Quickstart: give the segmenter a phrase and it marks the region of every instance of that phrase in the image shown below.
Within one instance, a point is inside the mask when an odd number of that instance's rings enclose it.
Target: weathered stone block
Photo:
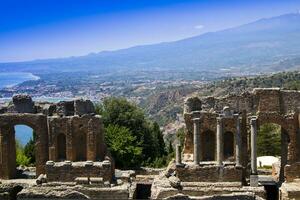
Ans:
[[[24,95],[20,94],[22,95],[15,95],[12,100],[13,102],[15,112],[20,113],[35,113],[34,103],[29,95]]]
[[[75,180],[76,184],[81,185],[88,185],[89,183],[89,178],[87,177],[79,177],[75,178]]]
[[[56,111],[57,115],[62,116],[69,116],[74,115],[74,101],[62,101],[56,104]]]
[[[194,111],[198,111],[202,110],[202,104],[201,100],[197,97],[190,97],[186,99],[185,98],[184,107],[184,112],[186,113],[190,113]]]
[[[95,113],[95,109],[93,103],[89,100],[78,99],[74,101],[74,105],[75,115],[79,115],[80,116],[86,114],[90,114]]]
[[[186,164],[184,168],[182,167],[176,167],[176,175],[181,181],[186,182],[241,182],[243,178],[243,170],[242,168],[233,166],[234,165],[228,166],[206,165],[194,165],[191,163],[187,164]]]

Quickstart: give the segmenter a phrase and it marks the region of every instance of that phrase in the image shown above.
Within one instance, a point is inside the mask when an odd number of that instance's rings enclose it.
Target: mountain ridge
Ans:
[[[300,14],[291,13],[269,18],[265,18],[249,23],[235,27],[215,32],[208,32],[200,35],[171,42],[164,42],[156,44],[142,45],[132,47],[113,51],[103,51],[75,57],[44,59],[31,61],[12,63],[0,63],[1,71],[8,71],[12,70],[33,72],[54,71],[74,71],[86,70],[90,71],[115,70],[150,70],[154,68],[165,70],[175,69],[176,70],[191,70],[195,69],[208,70],[219,70],[225,68],[244,71],[248,69],[266,71],[276,71],[286,69],[277,65],[283,59],[296,59],[300,57]],[[292,71],[299,68],[298,64],[290,67]]]

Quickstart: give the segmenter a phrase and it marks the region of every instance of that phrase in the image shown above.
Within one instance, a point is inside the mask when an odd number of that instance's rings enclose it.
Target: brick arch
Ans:
[[[0,158],[1,156],[0,169],[0,177],[8,179],[15,177],[16,173],[16,162],[15,153],[11,153],[15,151],[15,138],[14,125],[24,125],[28,126],[34,130],[36,134],[35,150],[36,156],[36,171],[37,175],[45,173],[45,164],[48,159],[48,143],[47,120],[47,116],[40,114],[26,114],[13,113],[9,114],[0,114],[0,147],[1,153]]]
[[[271,123],[276,124],[281,126],[282,130],[287,137],[288,141],[287,156],[287,163],[292,163],[296,161],[297,161],[297,150],[296,152],[297,146],[297,142],[296,127],[294,127],[294,120],[293,116],[289,117],[283,116],[277,113],[259,113],[257,117],[257,122],[258,122],[257,126],[258,130],[261,125]]]
[[[278,175],[278,180],[283,182],[285,179],[285,174],[284,176],[285,170],[285,166],[288,164],[289,160],[288,156],[289,154],[289,147],[291,144],[289,133],[283,125],[284,125],[284,119],[279,120],[281,121],[275,120],[273,120],[272,117],[264,120],[263,121],[261,117],[259,121],[258,119],[258,126],[257,128],[259,133],[259,131],[261,126],[265,125],[266,124],[275,124],[280,126],[281,128],[280,139],[281,137],[281,151],[280,155],[281,159],[279,177]],[[277,119],[279,119],[278,117]]]
[[[269,123],[277,124],[281,126],[282,128],[287,129],[288,121],[285,117],[277,113],[259,113],[257,117],[258,126]]]

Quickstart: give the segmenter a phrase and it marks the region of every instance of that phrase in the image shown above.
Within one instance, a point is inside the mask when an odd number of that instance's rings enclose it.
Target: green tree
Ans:
[[[123,98],[110,97],[105,99],[101,104],[96,106],[96,110],[98,114],[102,115],[104,125],[107,131],[113,131],[108,129],[111,125],[125,128],[128,130],[124,137],[133,137],[135,142],[132,142],[132,146],[141,148],[141,158],[136,160],[130,159],[126,163],[116,162],[118,167],[126,168],[130,166],[137,166],[145,165],[150,166],[153,162],[162,163],[164,161],[158,161],[158,157],[164,159],[162,155],[163,155],[165,147],[163,141],[162,134],[157,123],[153,123],[146,118],[144,112],[139,107]],[[120,155],[124,152],[117,152],[123,150],[120,148],[114,149],[116,154]],[[110,145],[114,143],[111,141],[108,143],[108,147],[113,151]],[[113,133],[118,134],[119,129],[115,129]],[[111,140],[118,140],[118,138],[111,137]]]
[[[281,152],[281,128],[279,125],[268,123],[270,124],[265,124],[261,126],[258,132],[257,147],[258,145],[258,156],[280,156]]]
[[[24,150],[22,146],[18,140],[16,140],[16,165],[18,166],[22,165],[24,166],[28,166],[30,162],[30,159],[24,154]]]
[[[132,167],[136,165],[141,161],[142,157],[142,149],[140,146],[140,144],[132,134],[128,128],[119,126],[117,125],[109,125],[105,130],[105,137],[107,144],[110,148],[110,150],[115,160],[117,166],[121,168],[126,167]]]

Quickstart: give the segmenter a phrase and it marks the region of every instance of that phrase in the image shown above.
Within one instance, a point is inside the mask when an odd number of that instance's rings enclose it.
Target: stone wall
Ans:
[[[74,182],[76,178],[81,177],[89,177],[87,178],[96,177],[101,177],[103,178],[103,182],[107,181],[111,182],[112,180],[112,175],[111,171],[112,165],[110,161],[106,160],[102,162],[89,162],[91,161],[83,162],[72,162],[68,161],[64,162],[54,162],[48,161],[46,165],[46,169],[47,179],[48,181],[65,182]]]
[[[261,111],[276,112],[280,111],[284,114],[293,113],[300,108],[300,92],[296,91],[282,90],[278,88],[257,88],[250,92],[245,92],[239,95],[229,95],[224,97],[218,98],[212,97],[208,97],[201,99],[202,110],[211,111],[217,111],[215,112],[222,111],[223,107],[228,106],[236,112],[241,112],[245,110],[248,114],[249,113],[255,114],[259,109]],[[197,107],[195,104],[191,107]],[[190,108],[186,108],[187,111]]]
[[[31,97],[27,95],[15,95],[12,100],[7,106],[0,109],[0,178],[8,179],[16,177],[16,154],[14,125],[26,125],[32,128],[36,134],[36,141],[35,146],[37,175],[45,173],[45,166],[47,161],[50,160],[57,162],[66,160],[73,161],[102,161],[105,159],[111,163],[110,173],[114,174],[114,162],[107,150],[104,140],[104,130],[101,116],[95,115],[95,108],[91,101],[82,99],[71,101],[63,101],[58,103],[40,102],[36,103],[32,101]]]
[[[224,166],[220,167],[215,165],[185,165],[185,167],[176,167],[176,176],[183,182],[242,182],[243,176],[243,172],[242,168],[235,167],[234,165],[228,166]]]
[[[63,134],[66,139],[66,160],[75,161],[80,161],[89,160],[94,161],[99,160],[103,160],[105,156],[106,152],[105,153],[106,148],[104,144],[104,136],[102,120],[100,116],[86,115],[82,116],[67,116],[62,118],[57,116],[48,117],[48,123],[49,145],[49,159],[55,161],[60,161],[60,158],[58,156],[60,150],[58,146],[58,139],[57,139],[60,134]]]
[[[283,152],[286,158],[282,164],[284,165],[288,164],[291,168],[287,167],[287,169],[291,169],[298,168],[296,163],[300,161],[300,131],[299,127],[300,91],[291,91],[281,90],[277,88],[258,88],[253,90],[253,92],[246,92],[239,95],[231,95],[220,98],[208,97],[197,100],[197,97],[191,97],[185,100],[184,111],[184,117],[186,125],[186,131],[185,142],[183,150],[183,161],[189,161],[193,160],[193,123],[192,119],[196,118],[200,118],[200,140],[205,141],[205,132],[210,131],[215,135],[217,131],[217,118],[222,114],[223,122],[223,134],[228,131],[233,133],[235,136],[236,130],[234,117],[230,117],[230,114],[238,114],[241,118],[241,138],[242,142],[241,149],[242,153],[241,162],[244,168],[247,168],[249,153],[248,140],[249,142],[248,133],[250,132],[249,117],[254,115],[257,117],[258,127],[266,123],[276,123],[282,127],[284,146],[287,146],[287,153]],[[295,173],[291,170],[286,170],[287,176],[298,178],[300,174],[299,172]],[[204,161],[202,154],[206,152],[202,149],[200,161]],[[225,107],[229,115],[226,115],[223,109]],[[236,148],[236,144],[234,144],[234,148]]]
[[[15,137],[14,126],[21,124],[26,125],[32,128],[36,133],[36,170],[38,175],[45,172],[44,166],[48,158],[48,145],[47,122],[47,116],[40,114],[34,114],[24,113],[20,114],[14,113],[8,113],[6,114],[0,114],[0,150],[1,148],[0,155],[0,177],[6,179],[15,177],[16,173],[16,160]]]

